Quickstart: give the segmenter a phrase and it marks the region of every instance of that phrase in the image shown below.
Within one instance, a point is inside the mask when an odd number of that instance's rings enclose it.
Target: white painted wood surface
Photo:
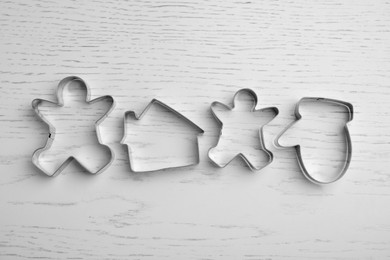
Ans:
[[[348,259],[385,259],[390,257],[390,119],[390,3],[386,1],[368,1],[133,1],[0,1],[0,155],[0,259]],[[116,108],[101,128],[103,141],[115,151],[116,159],[108,170],[97,176],[83,174],[77,166],[71,165],[57,178],[44,177],[31,163],[32,152],[46,142],[47,128],[35,117],[30,102],[35,98],[54,100],[57,82],[68,75],[80,75],[91,85],[93,98],[109,94],[115,98]],[[333,185],[322,187],[310,184],[299,171],[292,150],[277,150],[271,146],[274,138],[292,119],[294,104],[303,96],[319,96],[344,100],[354,104],[355,114],[350,129],[353,145],[353,159],[347,175]],[[149,173],[130,173],[126,149],[119,144],[123,134],[123,113],[128,110],[142,111],[152,98],[158,98],[198,124],[206,132],[200,139],[200,164],[194,167]],[[260,172],[252,173],[238,161],[224,169],[215,168],[207,158],[207,150],[216,143],[220,129],[208,110],[212,100],[230,104],[234,93],[241,88],[252,88],[259,96],[259,107],[277,106],[281,112],[264,130],[268,148],[275,154],[274,162]]]

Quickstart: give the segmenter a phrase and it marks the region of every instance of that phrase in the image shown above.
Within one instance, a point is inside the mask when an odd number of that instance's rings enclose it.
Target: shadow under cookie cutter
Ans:
[[[343,177],[347,171],[351,161],[352,155],[352,144],[348,128],[348,124],[353,118],[353,105],[347,102],[342,101],[333,99],[313,97],[303,97],[297,104],[295,108],[295,114],[296,120],[290,124],[276,137],[275,142],[275,146],[279,148],[295,148],[297,160],[300,168],[304,176],[310,181],[315,184],[322,185],[334,183]],[[347,149],[343,167],[337,176],[333,179],[329,181],[321,181],[312,176],[305,166],[302,158],[301,149],[300,145],[296,145],[291,147],[285,147],[279,144],[279,140],[282,135],[293,125],[297,123],[302,117],[299,111],[300,104],[307,101],[312,102],[321,102],[334,103],[346,107],[348,111],[348,119],[344,127],[344,131]]]
[[[34,99],[32,102],[32,106],[36,114],[49,128],[49,135],[45,146],[34,151],[32,158],[33,164],[48,176],[52,177],[56,176],[62,172],[70,162],[74,160],[78,162],[82,168],[92,174],[98,174],[102,172],[111,165],[114,159],[114,154],[112,150],[106,145],[101,142],[101,136],[98,127],[100,124],[111,112],[114,109],[115,105],[114,99],[108,95],[97,98],[93,100],[90,100],[90,90],[87,84],[84,80],[79,77],[75,76],[70,76],[61,80],[58,85],[56,93],[58,102],[54,102],[46,100],[40,99]],[[110,107],[106,113],[99,119],[95,123],[96,133],[99,143],[107,148],[110,154],[110,158],[109,162],[99,169],[98,171],[94,172],[89,171],[82,163],[72,156],[68,158],[52,173],[49,172],[42,167],[40,163],[39,156],[42,152],[48,150],[51,146],[55,138],[56,132],[55,128],[44,116],[39,110],[38,107],[42,102],[47,102],[59,106],[64,106],[63,91],[66,85],[74,81],[78,81],[82,83],[85,87],[87,92],[86,101],[88,103],[94,103],[101,100],[105,99],[109,99],[113,102]]]
[[[274,111],[276,117],[279,113],[278,107],[269,107],[256,110],[255,109],[257,105],[258,101],[257,95],[252,89],[245,88],[236,92],[233,98],[233,105],[231,106],[215,101],[210,105],[211,112],[213,116],[221,127],[217,143],[215,146],[210,148],[208,152],[208,156],[214,165],[220,168],[224,168],[231,163],[234,159],[238,157],[242,159],[252,171],[257,171],[262,169],[272,163],[273,159],[273,153],[266,148],[263,142],[264,139],[263,134],[263,128],[265,125],[259,128],[259,138],[260,148],[266,153],[268,157],[268,162],[264,166],[260,167],[255,167],[250,161],[243,153],[239,153],[233,157],[230,161],[223,165],[218,163],[211,158],[210,154],[211,150],[217,147],[221,137],[222,133],[223,126],[223,122],[221,121],[213,110],[212,107],[217,104],[222,106],[232,111],[235,107],[234,101],[237,96],[241,93],[245,92],[251,96],[254,100],[253,104],[251,108],[250,112],[268,110]]]
[[[156,99],[153,99],[142,112],[138,115],[133,111],[126,111],[124,114],[124,132],[123,137],[120,143],[127,147],[129,162],[131,171],[136,172],[154,172],[162,170],[172,169],[193,166],[199,164],[200,161],[199,156],[200,156],[199,151],[198,136],[204,133],[204,130],[198,126],[192,121],[180,113],[164,103]],[[193,127],[198,133],[196,136],[196,161],[188,164],[176,166],[170,166],[148,170],[139,170],[135,169],[134,162],[132,158],[133,151],[130,146],[126,142],[127,137],[128,135],[128,131],[126,123],[130,115],[136,120],[141,120],[144,116],[149,110],[154,104],[156,104],[166,109],[175,115],[179,118],[184,121],[184,123],[188,125]]]

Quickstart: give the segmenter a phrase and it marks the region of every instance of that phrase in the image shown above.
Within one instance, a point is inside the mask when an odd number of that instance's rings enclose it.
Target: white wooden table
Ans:
[[[390,259],[390,3],[386,1],[186,1],[0,1],[0,259],[313,259]],[[46,142],[47,128],[36,117],[30,103],[35,98],[55,100],[55,89],[59,80],[70,75],[79,75],[90,83],[93,97],[113,95],[117,107],[102,126],[103,141],[115,151],[116,159],[108,170],[97,176],[86,175],[77,165],[69,165],[64,173],[55,178],[45,177],[31,162],[32,152]],[[311,184],[303,177],[297,165],[293,150],[276,150],[272,145],[273,139],[293,119],[294,104],[304,95],[334,98],[351,102],[356,110],[350,129],[353,145],[353,160],[346,176],[334,184],[322,187]],[[119,143],[123,134],[123,113],[128,110],[142,111],[152,98],[159,98],[202,127],[206,132],[200,139],[200,164],[189,168],[160,171],[152,173],[134,173],[129,170],[127,152]],[[259,96],[259,107],[277,106],[281,113],[264,129],[268,147],[276,157],[270,166],[253,174],[238,160],[222,170],[213,166],[207,156],[207,150],[216,144],[219,129],[209,110],[211,102],[216,100],[230,104],[234,93],[241,88],[252,88]]]

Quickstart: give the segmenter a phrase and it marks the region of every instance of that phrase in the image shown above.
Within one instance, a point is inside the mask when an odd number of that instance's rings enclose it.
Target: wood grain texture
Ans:
[[[173,1],[0,1],[0,174],[0,259],[333,259],[385,259],[390,257],[390,119],[390,3],[386,1]],[[70,74],[85,78],[91,87],[92,98],[112,94],[117,107],[101,126],[102,140],[114,150],[116,158],[112,166],[101,175],[93,176],[81,173],[78,167],[71,165],[57,178],[44,177],[31,163],[32,152],[46,142],[47,128],[35,117],[30,102],[36,98],[54,100],[57,82]],[[332,186],[320,187],[308,183],[298,169],[293,150],[277,150],[271,145],[275,136],[293,119],[294,104],[303,96],[318,96],[344,100],[354,105],[355,113],[350,129],[353,145],[353,160],[345,177]],[[206,133],[199,139],[201,164],[189,168],[139,174],[130,172],[126,150],[119,142],[123,134],[123,114],[130,109],[140,113],[152,98],[158,98],[198,124]],[[207,150],[216,144],[219,129],[209,110],[212,101],[230,104],[234,93],[241,88],[252,88],[259,96],[259,108],[277,106],[281,112],[264,130],[266,145],[274,154],[275,161],[260,172],[252,173],[238,161],[224,169],[215,168],[207,158]]]

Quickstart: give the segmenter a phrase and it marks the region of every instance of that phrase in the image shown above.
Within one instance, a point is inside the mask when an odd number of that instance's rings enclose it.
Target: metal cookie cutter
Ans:
[[[260,148],[265,152],[268,157],[268,162],[261,167],[257,167],[251,163],[251,161],[243,153],[239,153],[236,155],[229,161],[225,164],[221,164],[212,159],[210,155],[211,154],[211,150],[217,147],[219,142],[222,135],[223,123],[218,117],[217,115],[213,110],[213,105],[218,105],[222,106],[228,110],[233,110],[235,107],[235,101],[237,96],[241,93],[246,93],[253,98],[253,102],[252,106],[248,112],[256,112],[268,110],[272,110],[275,114],[274,117],[278,116],[279,110],[275,107],[271,107],[255,110],[258,102],[258,99],[256,94],[253,90],[245,88],[240,90],[236,92],[233,98],[233,105],[231,106],[221,103],[216,101],[211,104],[211,112],[213,116],[220,125],[221,127],[217,144],[209,149],[208,154],[209,159],[213,162],[213,164],[220,168],[223,168],[230,164],[236,157],[240,157],[248,166],[252,171],[257,171],[262,169],[271,164],[273,160],[273,156],[272,152],[267,149],[264,144],[263,128],[266,124],[260,127],[259,128],[259,140]]]
[[[185,167],[191,166],[199,164],[199,153],[198,136],[204,133],[204,130],[203,130],[193,122],[181,114],[164,103],[154,98],[141,113],[142,114],[138,115],[133,111],[126,111],[124,115],[124,134],[122,139],[120,143],[127,147],[128,154],[130,166],[131,171],[136,172],[152,172],[161,170]],[[183,163],[178,164],[173,161],[166,160],[166,163],[161,164],[165,166],[153,166],[153,160],[156,160],[160,165],[163,160],[160,159],[161,154],[152,156],[149,154],[147,159],[147,166],[143,168],[138,166],[136,162],[132,157],[135,156],[135,148],[131,149],[131,144],[127,141],[128,133],[127,121],[129,117],[135,120],[141,120],[154,105],[158,105],[165,109],[170,113],[174,115],[181,121],[185,124],[192,128],[196,134],[192,140],[196,143],[196,157],[195,161]],[[164,140],[168,140],[168,138],[163,136],[162,138],[146,138],[143,142],[142,147],[146,149],[151,149],[150,147],[154,145],[159,145],[152,150],[160,151],[160,147],[165,144],[160,144]],[[157,134],[159,129],[156,129]],[[154,151],[147,151],[151,153]],[[173,149],[171,146],[169,149]]]
[[[313,183],[321,185],[333,183],[335,182],[344,176],[350,164],[352,156],[352,144],[348,128],[348,124],[353,118],[353,105],[347,102],[342,101],[333,99],[312,97],[305,97],[300,100],[297,104],[295,108],[295,114],[296,120],[289,125],[279,134],[275,140],[275,145],[280,148],[291,148],[280,145],[279,140],[282,135],[293,125],[303,118],[299,111],[299,106],[304,102],[324,102],[331,103],[343,106],[347,109],[348,113],[348,119],[344,127],[344,131],[347,149],[345,154],[344,163],[343,167],[337,176],[333,179],[329,181],[321,181],[312,176],[305,166],[302,158],[301,149],[300,145],[293,146],[291,147],[295,148],[297,160],[300,168],[303,174],[307,179]]]
[[[88,86],[84,80],[79,77],[75,76],[70,76],[61,80],[58,85],[57,90],[57,95],[58,103],[46,100],[38,99],[34,99],[32,102],[32,106],[36,114],[49,128],[49,133],[47,141],[44,147],[38,149],[33,153],[32,160],[33,164],[41,170],[42,172],[51,177],[56,176],[63,171],[66,166],[73,160],[77,161],[85,170],[92,174],[98,174],[102,172],[111,165],[114,159],[114,155],[111,149],[106,145],[101,142],[101,138],[98,126],[99,126],[110,113],[114,109],[115,103],[112,97],[107,95],[97,98],[93,100],[90,100],[90,91]],[[110,159],[107,164],[104,165],[99,169],[95,172],[90,171],[79,161],[75,157],[71,156],[64,161],[54,172],[49,172],[42,167],[40,163],[39,157],[41,153],[47,150],[51,147],[56,135],[56,130],[54,126],[49,122],[39,110],[39,105],[43,102],[50,103],[59,106],[64,106],[63,91],[66,86],[73,81],[77,81],[81,82],[86,89],[87,93],[86,100],[87,103],[91,104],[105,99],[109,99],[112,103],[110,107],[106,113],[99,119],[95,123],[96,133],[99,143],[103,146],[107,148],[110,154]]]

